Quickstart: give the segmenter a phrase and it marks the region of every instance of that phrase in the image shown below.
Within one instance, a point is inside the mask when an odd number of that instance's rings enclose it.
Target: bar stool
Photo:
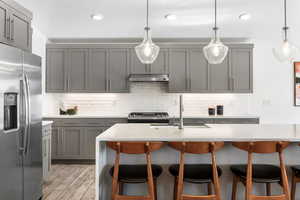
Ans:
[[[174,187],[174,200],[211,199],[221,200],[221,191],[219,182],[219,178],[222,173],[221,169],[216,164],[215,152],[220,149],[224,146],[224,142],[170,142],[169,146],[181,152],[180,159],[180,164],[170,166],[169,171],[175,178]],[[208,184],[208,196],[201,196],[189,195],[183,194],[183,186],[184,182],[187,182],[195,184]],[[209,153],[211,154],[212,164],[195,164],[187,165],[189,164],[184,164],[185,160],[185,153],[198,154],[204,154]],[[215,194],[212,194],[211,183],[214,187]]]
[[[157,165],[151,165],[151,152],[155,151],[161,148],[164,143],[160,142],[107,142],[108,147],[116,151],[116,157],[114,167],[110,168],[110,173],[113,178],[112,187],[112,200],[157,200],[156,179],[161,175],[162,171],[162,167]],[[134,184],[143,183],[148,183],[148,187],[149,195],[145,196],[126,196],[122,194],[123,186],[124,183]],[[146,154],[147,165],[120,165],[120,153],[131,154]]]
[[[297,183],[299,183],[300,181],[300,165],[295,165],[297,166],[293,166],[291,167],[292,171],[292,180],[291,195],[291,200],[295,200],[296,188]]]
[[[287,175],[282,153],[283,151],[289,144],[288,142],[236,142],[232,145],[240,149],[248,152],[248,165],[235,165],[231,166],[231,170],[233,174],[232,200],[236,200],[237,185],[240,181],[244,184],[246,188],[245,198],[248,200],[257,199],[261,199],[268,200],[266,199],[275,200],[289,200],[290,195]],[[276,151],[279,155],[280,167],[272,165],[265,165],[253,164],[253,153],[262,154],[275,153]],[[267,196],[259,196],[252,194],[252,186],[253,182],[258,183],[262,183],[266,184]],[[283,195],[271,196],[271,183],[276,183],[280,184],[283,188]]]

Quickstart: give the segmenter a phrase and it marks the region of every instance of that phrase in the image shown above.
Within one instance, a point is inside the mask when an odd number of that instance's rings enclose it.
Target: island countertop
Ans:
[[[151,124],[117,124],[115,125],[98,136],[96,140],[98,141],[222,141],[226,142],[243,141],[283,141],[300,142],[300,125],[276,124],[208,124],[207,127],[195,126],[186,126],[184,129],[180,130],[175,126],[151,126]]]

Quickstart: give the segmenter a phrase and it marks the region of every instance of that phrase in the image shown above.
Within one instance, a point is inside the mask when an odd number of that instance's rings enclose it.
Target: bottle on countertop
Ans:
[[[215,111],[215,107],[214,106],[210,106],[208,109],[208,115],[210,116],[214,116],[216,114]]]
[[[224,106],[222,105],[217,105],[217,115],[224,115]]]

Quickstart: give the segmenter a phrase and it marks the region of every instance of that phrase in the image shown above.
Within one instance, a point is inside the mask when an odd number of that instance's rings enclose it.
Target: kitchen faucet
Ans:
[[[178,127],[179,129],[183,129],[184,128],[183,119],[184,106],[183,105],[183,95],[180,95],[179,98],[179,106],[180,120]]]

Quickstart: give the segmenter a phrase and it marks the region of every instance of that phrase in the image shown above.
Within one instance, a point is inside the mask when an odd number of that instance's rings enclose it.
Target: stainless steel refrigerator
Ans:
[[[0,44],[0,200],[38,200],[42,195],[42,130],[41,97],[42,93],[41,78],[41,58],[37,56],[12,47]]]

